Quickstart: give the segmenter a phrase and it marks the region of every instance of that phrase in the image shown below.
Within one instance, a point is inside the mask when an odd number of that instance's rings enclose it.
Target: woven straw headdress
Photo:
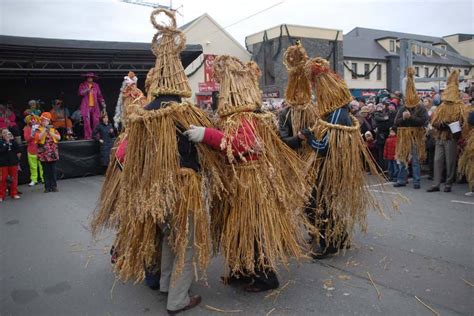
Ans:
[[[441,100],[444,102],[449,103],[459,103],[463,104],[459,91],[459,71],[457,70],[453,70],[449,75],[449,76],[446,83],[446,88],[443,92],[441,96]]]
[[[285,93],[285,101],[291,106],[304,105],[311,101],[311,85],[309,80],[305,75],[304,67],[309,58],[304,48],[299,44],[288,47],[283,58],[283,62],[288,72],[288,84]]]
[[[353,100],[352,96],[347,85],[344,80],[330,69],[328,61],[319,57],[317,58],[313,58],[307,61],[305,65],[305,74],[312,84],[314,89],[316,90],[317,106],[320,116],[324,117],[326,115],[340,108],[345,106]]]
[[[175,16],[173,12],[162,9],[157,9],[152,12],[150,19],[157,31],[152,40],[152,44],[151,49],[156,57],[155,67],[150,70],[147,76],[146,84],[149,97],[155,97],[159,95],[175,95],[183,97],[190,97],[192,93],[180,59],[180,52],[184,49],[186,40],[182,31],[177,28]],[[170,25],[161,24],[156,21],[156,17],[161,13],[163,13],[170,18]]]
[[[415,71],[413,67],[408,67],[407,70],[406,93],[405,91],[405,107],[409,108],[413,108],[420,104],[420,99],[416,91],[414,80]]]
[[[245,112],[254,111],[257,107],[257,93],[259,94],[258,88],[255,84],[256,80],[254,79],[257,75],[252,73],[251,69],[243,64],[240,60],[235,57],[225,55],[217,56],[214,62],[214,72],[216,81],[220,84],[220,90],[218,102],[218,113],[221,117],[240,112]]]

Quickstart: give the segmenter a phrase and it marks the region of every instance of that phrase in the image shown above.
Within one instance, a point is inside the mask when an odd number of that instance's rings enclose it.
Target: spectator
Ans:
[[[18,167],[20,155],[19,145],[15,142],[12,133],[7,129],[5,127],[2,131],[2,137],[0,140],[0,203],[6,198],[7,182],[8,176],[10,176],[12,181],[9,192],[10,196],[14,199],[19,199],[20,197],[18,194],[17,184],[18,180]]]
[[[435,85],[431,87],[431,91],[430,93],[432,101],[434,106],[437,106],[441,104],[441,99],[439,91],[439,87],[436,85]]]
[[[93,133],[93,135],[101,144],[101,165],[104,169],[104,173],[109,163],[110,153],[116,137],[115,131],[106,114],[102,114],[101,118],[101,122],[96,128]]]
[[[70,139],[73,133],[72,128],[72,123],[69,117],[70,117],[69,111],[64,105],[63,107],[63,102],[59,97],[54,100],[53,106],[50,112],[52,121],[51,121],[53,126],[60,134],[63,138]]]
[[[361,134],[365,134],[368,131],[373,131],[373,128],[369,114],[369,109],[367,106],[363,106],[360,111],[359,114],[358,118],[360,123],[361,133]]]
[[[398,166],[397,162],[395,158],[397,138],[395,129],[392,127],[389,131],[389,135],[385,143],[384,149],[384,153],[383,155],[387,165],[389,181],[393,182],[397,182],[398,170]]]
[[[76,137],[81,138],[85,137],[84,136],[84,128],[81,111],[82,110],[78,109],[71,114],[71,118],[73,122],[73,133]]]
[[[376,147],[376,159],[377,163],[382,170],[386,170],[385,161],[383,157],[385,142],[388,137],[390,127],[393,126],[393,122],[394,121],[390,122],[390,117],[387,109],[384,104],[379,103],[376,107],[376,110],[373,115],[375,123],[376,129],[375,145]]]
[[[41,112],[38,101],[34,100],[30,100],[28,103],[28,108],[24,111],[23,115],[26,117],[29,115],[35,115],[39,117],[41,113]]]
[[[427,111],[429,117],[431,118],[432,115],[436,108],[436,106],[433,106],[433,100],[429,97],[425,97],[423,100],[423,104],[425,108]]]
[[[43,181],[43,171],[41,163],[38,158],[37,153],[37,145],[34,138],[36,131],[39,127],[40,120],[39,116],[33,115],[28,115],[25,119],[26,125],[23,130],[24,138],[27,144],[27,152],[28,162],[30,170],[30,178],[31,182],[29,184],[30,187],[36,185],[39,178],[42,183]]]
[[[16,121],[16,116],[12,110],[11,111],[11,106],[6,106],[2,104],[0,104],[0,130],[7,129],[13,134],[18,144],[21,144],[21,139],[20,134]]]
[[[52,192],[58,192],[56,180],[56,163],[59,158],[58,148],[57,144],[61,137],[59,133],[50,125],[51,119],[51,114],[48,112],[43,112],[40,117],[41,121],[41,126],[35,131],[35,141],[38,146],[38,158],[40,159],[43,169],[45,184],[45,193]]]

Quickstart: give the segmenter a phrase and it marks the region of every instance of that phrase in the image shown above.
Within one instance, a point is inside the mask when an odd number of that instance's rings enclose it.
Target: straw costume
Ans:
[[[115,269],[117,276],[123,280],[133,279],[137,282],[145,278],[145,269],[161,270],[160,291],[168,292],[167,307],[169,313],[173,314],[196,306],[201,300],[199,296],[190,297],[188,293],[195,271],[204,271],[210,261],[211,247],[209,215],[204,206],[212,204],[207,197],[218,197],[223,187],[219,177],[219,171],[213,167],[220,158],[207,147],[189,142],[183,133],[191,124],[211,126],[203,111],[188,102],[181,103],[181,98],[191,96],[191,92],[179,55],[185,44],[184,34],[177,28],[174,14],[168,10],[156,9],[151,13],[151,22],[158,31],[153,38],[152,50],[156,57],[155,67],[149,71],[145,85],[148,93],[146,98],[135,85],[131,90],[124,89],[124,101],[128,95],[133,102],[128,106],[129,111],[126,120],[127,143],[118,198],[115,204],[116,211],[117,235],[115,243],[118,253]],[[171,20],[169,25],[158,24],[154,18],[162,12]]]
[[[466,195],[472,196],[474,193],[474,110],[472,109],[469,111],[465,111],[467,115],[467,122],[469,123],[464,125],[463,135],[466,140],[466,144],[458,162],[458,170],[461,175],[465,175],[468,182],[471,193],[466,193]]]
[[[446,179],[444,191],[451,192],[451,187],[455,180],[456,176],[457,146],[457,142],[461,135],[461,129],[465,124],[465,114],[466,108],[460,96],[459,87],[459,74],[458,70],[453,70],[450,74],[447,81],[447,86],[441,96],[442,104],[437,107],[432,116],[431,121],[434,131],[433,135],[436,142],[434,164],[434,181],[432,187],[426,191],[431,192],[439,191],[443,171],[446,167]],[[459,132],[453,134],[449,125],[454,122],[458,122],[460,128]]]
[[[425,141],[424,137],[425,133],[425,127],[429,119],[427,111],[421,103],[415,88],[414,76],[415,72],[414,68],[410,67],[407,70],[406,91],[404,105],[398,111],[395,120],[394,125],[397,129],[397,137],[396,158],[400,164],[400,169],[395,187],[405,186],[407,181],[407,165],[411,158],[413,173],[413,182],[415,190],[420,188],[421,171],[420,162],[426,159]]]
[[[353,228],[357,223],[364,232],[367,228],[366,219],[367,208],[372,208],[383,214],[382,207],[372,194],[368,191],[365,164],[374,175],[379,175],[378,170],[372,159],[360,133],[360,124],[356,118],[349,113],[348,106],[352,99],[349,89],[343,79],[330,70],[328,62],[322,58],[314,58],[307,61],[305,65],[305,73],[315,90],[319,116],[312,128],[301,131],[309,145],[319,157],[317,177],[314,188],[314,192],[316,203],[314,218],[320,234],[320,239],[318,243],[319,248],[314,258],[319,259],[350,246]]]
[[[275,273],[278,263],[288,264],[289,257],[304,257],[302,247],[304,240],[300,226],[304,219],[300,211],[308,194],[308,187],[303,176],[304,163],[279,139],[269,114],[254,113],[261,103],[260,92],[256,83],[256,73],[252,72],[251,68],[232,56],[220,56],[215,59],[214,68],[216,79],[221,85],[217,112],[219,116],[218,125],[220,129],[193,127],[186,132],[191,140],[204,143],[224,154],[227,161],[225,168],[228,192],[220,209],[216,209],[212,214],[212,228],[216,246],[223,254],[226,265],[230,270],[230,276],[223,279],[232,282],[244,275],[244,282],[253,280],[253,284],[247,285],[246,290],[252,292],[268,290],[278,287],[278,280]]]

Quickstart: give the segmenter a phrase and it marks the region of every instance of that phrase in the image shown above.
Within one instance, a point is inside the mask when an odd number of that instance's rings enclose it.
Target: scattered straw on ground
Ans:
[[[434,315],[439,316],[441,315],[435,310],[431,307],[425,303],[420,299],[416,296],[415,295],[415,299],[425,306],[428,310],[429,309]]]

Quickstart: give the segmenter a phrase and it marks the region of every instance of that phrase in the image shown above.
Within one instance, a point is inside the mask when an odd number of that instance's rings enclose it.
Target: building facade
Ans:
[[[400,39],[407,39],[431,45],[446,51],[459,54],[465,57],[471,58],[474,41],[471,36],[456,34],[444,38],[356,27],[344,36],[344,78],[355,96],[374,93],[379,89],[402,90],[400,86]],[[440,53],[419,45],[412,45],[413,66],[418,78],[446,78],[452,69],[459,69],[461,76],[466,80],[472,79],[474,73],[472,69],[473,63],[447,54]],[[433,87],[443,88],[445,83],[443,79],[430,81],[425,79],[416,83],[417,89],[422,90],[429,90]]]
[[[324,57],[330,62],[334,70],[342,75],[343,71],[343,32],[340,30],[284,24],[247,36],[246,39],[246,46],[252,55],[252,59],[258,64],[262,72],[260,83],[264,98],[268,98],[283,99],[288,79],[287,71],[283,63],[283,57],[286,50],[289,46],[295,44],[296,40],[300,40],[302,45],[306,50],[309,57]]]
[[[218,86],[214,83],[212,72],[212,61],[214,56],[219,55],[231,55],[240,59],[244,62],[250,60],[251,56],[249,52],[214,20],[214,19],[206,13],[180,27],[186,37],[187,44],[196,44],[201,45],[204,53],[195,60],[185,69],[193,94],[193,101],[200,105],[210,102],[211,98],[212,92],[218,90]]]

